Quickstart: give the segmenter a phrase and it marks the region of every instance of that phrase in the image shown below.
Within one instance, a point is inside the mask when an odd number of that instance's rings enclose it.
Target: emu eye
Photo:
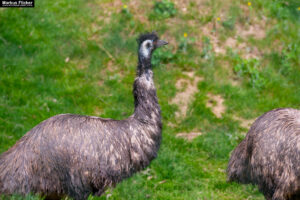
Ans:
[[[151,46],[151,43],[149,41],[146,45],[146,47],[148,50]]]

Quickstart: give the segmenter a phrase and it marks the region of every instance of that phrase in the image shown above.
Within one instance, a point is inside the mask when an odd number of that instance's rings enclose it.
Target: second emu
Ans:
[[[112,186],[136,172],[145,168],[157,155],[161,140],[161,132],[162,126],[161,115],[153,79],[153,73],[151,67],[151,55],[155,49],[168,43],[160,39],[155,33],[141,35],[138,40],[138,58],[137,75],[133,87],[134,102],[135,108],[134,114],[124,120],[103,119],[98,117],[67,114],[63,114],[52,117],[40,123],[27,133],[11,148],[0,156],[0,194],[11,194],[15,193],[25,195],[31,192],[46,196],[46,199],[59,199],[65,196],[69,196],[77,200],[87,199],[90,193],[100,196],[108,186]]]
[[[255,121],[245,138],[237,147],[233,152],[230,159],[227,171],[229,181],[235,181],[246,184],[250,183],[258,185],[259,189],[264,195],[267,200],[300,200],[300,111],[295,109],[287,108],[273,110],[264,114]]]

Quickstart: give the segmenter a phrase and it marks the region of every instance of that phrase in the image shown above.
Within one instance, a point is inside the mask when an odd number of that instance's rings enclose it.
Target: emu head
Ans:
[[[145,59],[150,59],[153,52],[157,48],[165,45],[169,43],[167,42],[159,39],[159,38],[155,32],[151,32],[153,33],[141,34],[137,41],[139,45],[138,51],[139,55],[140,58]]]

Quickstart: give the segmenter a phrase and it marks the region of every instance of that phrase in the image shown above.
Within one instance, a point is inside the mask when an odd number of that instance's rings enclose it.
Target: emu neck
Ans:
[[[148,165],[149,165],[150,161],[156,157],[160,145],[162,125],[161,120],[160,109],[153,80],[153,73],[151,69],[151,64],[146,68],[144,64],[139,63],[136,78],[134,82],[133,89],[135,108],[134,112],[133,117],[137,123],[133,123],[133,127],[136,129],[132,131],[131,140],[132,150],[131,154],[131,158],[133,166],[133,169],[138,170],[142,169]]]
[[[161,118],[160,115],[160,109],[156,93],[156,89],[154,85],[153,77],[153,73],[151,69],[151,60],[142,58],[139,57],[139,63],[137,69],[137,75],[134,83],[134,87],[133,89],[135,108],[134,117],[140,121],[153,124],[160,123]]]
[[[141,52],[139,52],[138,61],[137,73],[137,77],[144,75],[142,74],[147,74],[149,71],[150,70],[152,74],[151,65],[151,55],[148,56],[150,57],[146,57],[142,56]]]

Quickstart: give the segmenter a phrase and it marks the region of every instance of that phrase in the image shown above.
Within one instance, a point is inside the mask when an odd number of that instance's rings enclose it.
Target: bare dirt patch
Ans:
[[[225,54],[228,47],[232,49],[242,55],[245,59],[252,58],[257,58],[261,57],[261,53],[256,47],[252,45],[247,42],[250,37],[255,39],[260,40],[266,37],[266,32],[268,23],[266,22],[266,18],[262,17],[260,20],[258,17],[251,17],[251,22],[247,23],[237,23],[235,26],[235,35],[226,39],[224,42],[220,41],[219,37],[223,30],[222,23],[223,20],[225,20],[227,15],[228,9],[222,9],[223,11],[218,16],[222,21],[213,21],[207,23],[201,27],[201,31],[197,38],[196,47],[201,51],[203,47],[202,42],[204,36],[208,37],[215,53],[220,54]],[[247,12],[250,11],[248,7],[243,8],[243,5],[241,9],[245,9]],[[249,16],[251,14],[245,13],[246,16]],[[238,41],[237,38],[241,38],[241,41]]]
[[[225,42],[224,47],[227,48],[227,47],[231,48],[235,51],[240,52],[245,59],[255,58],[259,58],[262,54],[258,49],[258,48],[254,46],[250,46],[250,45],[244,42],[240,42],[240,43],[236,40],[236,36],[235,38],[229,37]],[[225,48],[224,51],[226,51]]]
[[[171,122],[167,122],[169,123],[167,125],[172,128],[175,128],[176,126],[177,125]]]
[[[226,110],[226,108],[223,103],[224,103],[224,101],[223,97],[219,95],[215,95],[211,93],[209,93],[207,94],[208,100],[206,104],[206,105],[209,109],[210,107],[212,111],[217,118],[221,118],[222,116],[222,114],[224,114]]]
[[[190,9],[194,9],[203,13],[209,12],[208,9],[207,5],[206,7],[206,2],[205,0],[201,0],[193,1],[193,6],[191,6],[191,1],[183,0],[174,0],[175,7],[179,10],[184,13],[187,13],[191,11]]]
[[[194,94],[198,91],[197,85],[199,81],[202,81],[203,79],[202,77],[198,77],[194,75],[194,72],[184,72],[188,79],[179,79],[176,83],[176,88],[180,91],[176,94],[175,98],[172,99],[170,103],[172,104],[176,104],[179,108],[179,109],[175,114],[177,118],[184,118],[186,115],[186,111],[187,113],[189,103],[192,102]]]
[[[113,16],[112,18],[113,14],[117,13],[121,13],[123,9],[127,10],[131,15],[133,17],[134,21],[139,21],[144,24],[147,27],[151,26],[150,25],[147,14],[144,14],[150,12],[153,6],[153,2],[151,1],[144,1],[132,0],[129,2],[125,3],[124,1],[119,0],[115,0],[113,1],[101,1],[93,3],[89,3],[89,7],[90,7],[95,17],[95,21],[96,22],[91,25],[91,30],[97,34],[93,37],[99,37],[97,31],[101,30],[103,26],[103,24],[109,24],[114,22],[112,22]],[[135,33],[136,29],[136,25],[135,27],[131,28],[131,33],[130,31],[129,36],[131,36]]]
[[[177,41],[173,33],[169,30],[168,30],[163,34],[162,33],[161,38],[167,41],[172,48],[172,52],[175,53],[176,53],[176,52],[178,48]]]
[[[249,130],[251,126],[254,122],[256,119],[257,118],[251,119],[245,119],[241,117],[235,115],[234,117],[233,115],[233,119],[237,121],[239,121],[241,127],[246,129]]]
[[[192,132],[186,133],[188,132],[181,132],[183,133],[178,133],[177,132],[176,137],[183,138],[189,141],[191,141],[197,137],[203,134],[202,132]]]
[[[102,15],[99,16],[98,19],[103,21],[107,24],[110,20],[112,14],[121,12],[122,9],[126,9],[131,13],[135,20],[138,20],[144,24],[149,25],[149,23],[148,16],[144,13],[149,13],[153,6],[153,3],[150,1],[145,1],[131,0],[130,2],[126,3],[120,0],[113,0],[115,1],[102,2],[98,3],[98,7],[100,7],[103,11]]]
[[[128,4],[128,8],[133,15],[135,19],[148,26],[150,25],[150,23],[148,19],[148,15],[145,15],[145,13],[150,13],[150,12],[153,7],[153,2],[151,1],[143,1],[133,0]]]
[[[241,84],[238,78],[234,77],[230,77],[229,82],[230,82],[232,86],[240,86]]]
[[[236,38],[237,38],[236,35],[233,39],[233,37],[226,38],[228,39],[223,43],[219,40],[217,35],[212,35],[208,36],[210,38],[210,42],[212,46],[215,53],[220,54],[226,54],[226,49],[229,48],[230,48],[234,51],[239,53],[242,57],[246,59],[253,58],[257,58],[261,57],[262,53],[259,51],[257,47],[250,45],[245,42],[238,42]]]
[[[196,45],[199,50],[202,51],[203,45],[202,40],[203,42],[203,36],[205,36],[209,38],[210,39],[210,43],[212,46],[214,51],[219,54],[225,54],[226,52],[226,48],[224,48],[222,44],[218,38],[218,36],[215,30],[218,24],[211,22],[208,23],[201,27],[201,33],[202,34],[198,35]]]
[[[262,20],[260,24],[256,24],[250,25],[247,27],[246,27],[242,25],[238,25],[236,28],[237,32],[236,33],[243,38],[253,37],[253,38],[257,39],[261,39],[265,38],[266,34],[265,27],[265,22],[263,21]]]

